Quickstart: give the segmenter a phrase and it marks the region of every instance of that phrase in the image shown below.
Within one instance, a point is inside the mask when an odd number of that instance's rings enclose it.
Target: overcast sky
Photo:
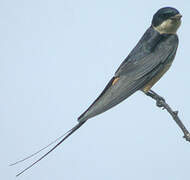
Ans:
[[[165,0],[131,1],[127,0],[107,1],[98,0],[94,1],[84,0],[34,0],[30,1],[22,0],[0,0],[0,116],[0,137],[1,143],[0,180],[15,180],[15,175],[36,159],[32,159],[15,167],[9,167],[8,164],[26,156],[43,147],[75,125],[77,118],[93,101],[99,95],[118,67],[150,25],[154,13],[161,7],[170,6],[177,8],[183,16],[181,26],[178,32],[179,38],[179,48],[174,62],[168,73],[152,88],[165,98],[174,109],[179,111],[179,115],[186,126],[190,129],[189,107],[190,77],[190,61],[189,57],[190,27],[190,2],[186,0],[174,0],[167,4]],[[137,92],[118,106],[90,120],[79,130],[63,144],[37,165],[18,178],[22,180],[124,180],[128,179],[157,180],[172,180],[189,179],[190,151],[190,144],[182,138],[183,134],[168,114],[155,106],[155,102],[141,92]]]

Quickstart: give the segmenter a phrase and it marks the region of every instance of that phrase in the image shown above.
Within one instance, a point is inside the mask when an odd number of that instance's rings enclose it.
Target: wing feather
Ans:
[[[169,61],[173,60],[174,56],[175,56],[178,44],[178,39],[176,35],[172,35],[158,44],[153,51],[147,54],[146,52],[143,58],[141,54],[140,60],[137,54],[134,60],[132,55],[127,62],[122,64],[118,70],[116,71],[115,76],[119,76],[124,75],[133,77],[134,79],[138,79],[144,76],[149,73],[154,69],[160,65],[160,64],[164,64],[169,63]]]
[[[139,53],[134,51],[134,55],[129,55],[127,59],[124,61],[116,72],[114,77],[109,82],[106,87],[100,95],[84,113],[79,117],[78,121],[82,122],[101,113],[102,113],[115,106],[138,90],[144,87],[151,79],[153,77],[163,69],[165,64],[171,62],[174,58],[177,48],[178,44],[178,40],[176,34],[164,39],[155,46],[153,51],[146,51],[143,57],[141,49]],[[114,83],[116,80],[117,79],[117,83]]]

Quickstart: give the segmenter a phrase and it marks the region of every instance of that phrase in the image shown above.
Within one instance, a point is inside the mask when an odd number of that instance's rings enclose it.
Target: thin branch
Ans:
[[[177,124],[183,132],[184,134],[184,136],[183,137],[187,140],[185,141],[189,141],[190,143],[190,134],[189,132],[184,125],[180,119],[178,115],[178,111],[173,111],[171,108],[166,102],[164,98],[160,96],[155,92],[151,90],[150,91],[146,93],[146,95],[152,98],[156,101],[156,105],[161,108],[166,109],[168,112],[172,117]]]

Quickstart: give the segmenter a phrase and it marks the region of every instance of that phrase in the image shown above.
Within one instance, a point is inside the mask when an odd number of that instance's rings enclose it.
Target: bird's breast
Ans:
[[[167,72],[170,67],[172,63],[173,62],[168,62],[170,63],[165,64],[163,69],[154,76],[142,89],[143,92],[146,93],[150,90],[155,83],[160,80],[161,77]]]

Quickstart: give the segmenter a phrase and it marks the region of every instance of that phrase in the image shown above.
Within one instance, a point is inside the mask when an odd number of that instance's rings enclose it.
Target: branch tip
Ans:
[[[183,132],[184,134],[184,136],[183,137],[187,140],[185,141],[189,141],[190,143],[190,134],[189,132],[184,125],[178,116],[179,111],[178,113],[178,111],[173,111],[170,106],[166,103],[165,99],[152,90],[148,91],[147,93],[144,93],[148,96],[149,96],[156,101],[156,105],[160,108],[162,108],[162,110],[166,109],[168,113],[172,116],[173,119],[177,124]]]

